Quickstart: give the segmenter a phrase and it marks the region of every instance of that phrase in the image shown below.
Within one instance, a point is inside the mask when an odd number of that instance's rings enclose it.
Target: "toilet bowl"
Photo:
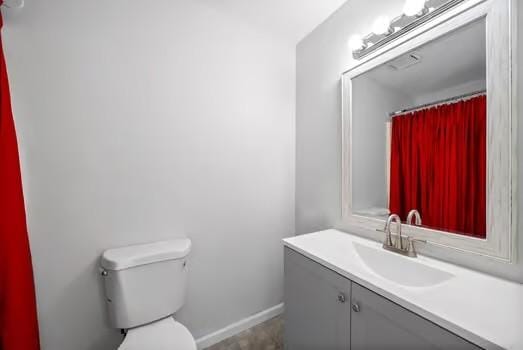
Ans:
[[[184,305],[187,282],[187,257],[190,251],[191,243],[190,239],[177,239],[173,240],[106,250],[102,255],[101,264],[105,295],[105,299],[108,311],[110,325],[116,329],[124,330],[126,335],[118,350],[196,350],[196,342],[187,328],[172,317]]]
[[[193,337],[186,327],[169,316],[168,318],[143,326],[128,330],[125,339],[117,350],[197,350],[196,343]]]

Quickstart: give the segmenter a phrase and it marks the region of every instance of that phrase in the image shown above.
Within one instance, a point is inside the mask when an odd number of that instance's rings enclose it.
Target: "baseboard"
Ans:
[[[282,303],[275,306],[241,320],[217,331],[202,337],[196,340],[197,348],[201,350],[218,343],[228,338],[277,316],[283,313],[284,304]]]

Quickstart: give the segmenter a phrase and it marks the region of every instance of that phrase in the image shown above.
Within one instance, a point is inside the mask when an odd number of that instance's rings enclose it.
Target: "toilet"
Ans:
[[[118,350],[196,350],[196,343],[193,337],[186,327],[173,318],[173,314],[183,306],[185,299],[187,279],[187,263],[186,259],[191,249],[191,241],[187,239],[177,239],[173,240],[106,250],[103,254],[101,260],[101,266],[105,292],[105,301],[107,306],[110,326],[114,328],[123,330],[125,337]]]

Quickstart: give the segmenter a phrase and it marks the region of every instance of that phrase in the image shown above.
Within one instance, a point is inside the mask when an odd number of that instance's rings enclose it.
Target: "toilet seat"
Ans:
[[[128,330],[126,337],[118,349],[119,350],[196,350],[196,344],[193,337],[186,327],[169,316],[168,318],[143,326]]]

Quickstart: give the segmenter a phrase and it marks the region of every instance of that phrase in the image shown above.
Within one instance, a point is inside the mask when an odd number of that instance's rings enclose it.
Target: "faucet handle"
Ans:
[[[376,228],[375,231],[378,232],[385,233],[385,240],[383,243],[384,245],[392,247],[393,245],[392,239],[391,237],[391,233],[387,230],[387,226],[383,229]]]
[[[408,241],[407,255],[410,257],[417,257],[417,253],[414,244],[414,242],[421,243],[425,243],[426,245],[427,241],[425,240],[418,239],[411,237],[407,237]]]
[[[417,257],[417,253],[415,249],[415,247],[413,243],[413,239],[410,237],[408,237],[408,242],[407,255],[410,257]]]

